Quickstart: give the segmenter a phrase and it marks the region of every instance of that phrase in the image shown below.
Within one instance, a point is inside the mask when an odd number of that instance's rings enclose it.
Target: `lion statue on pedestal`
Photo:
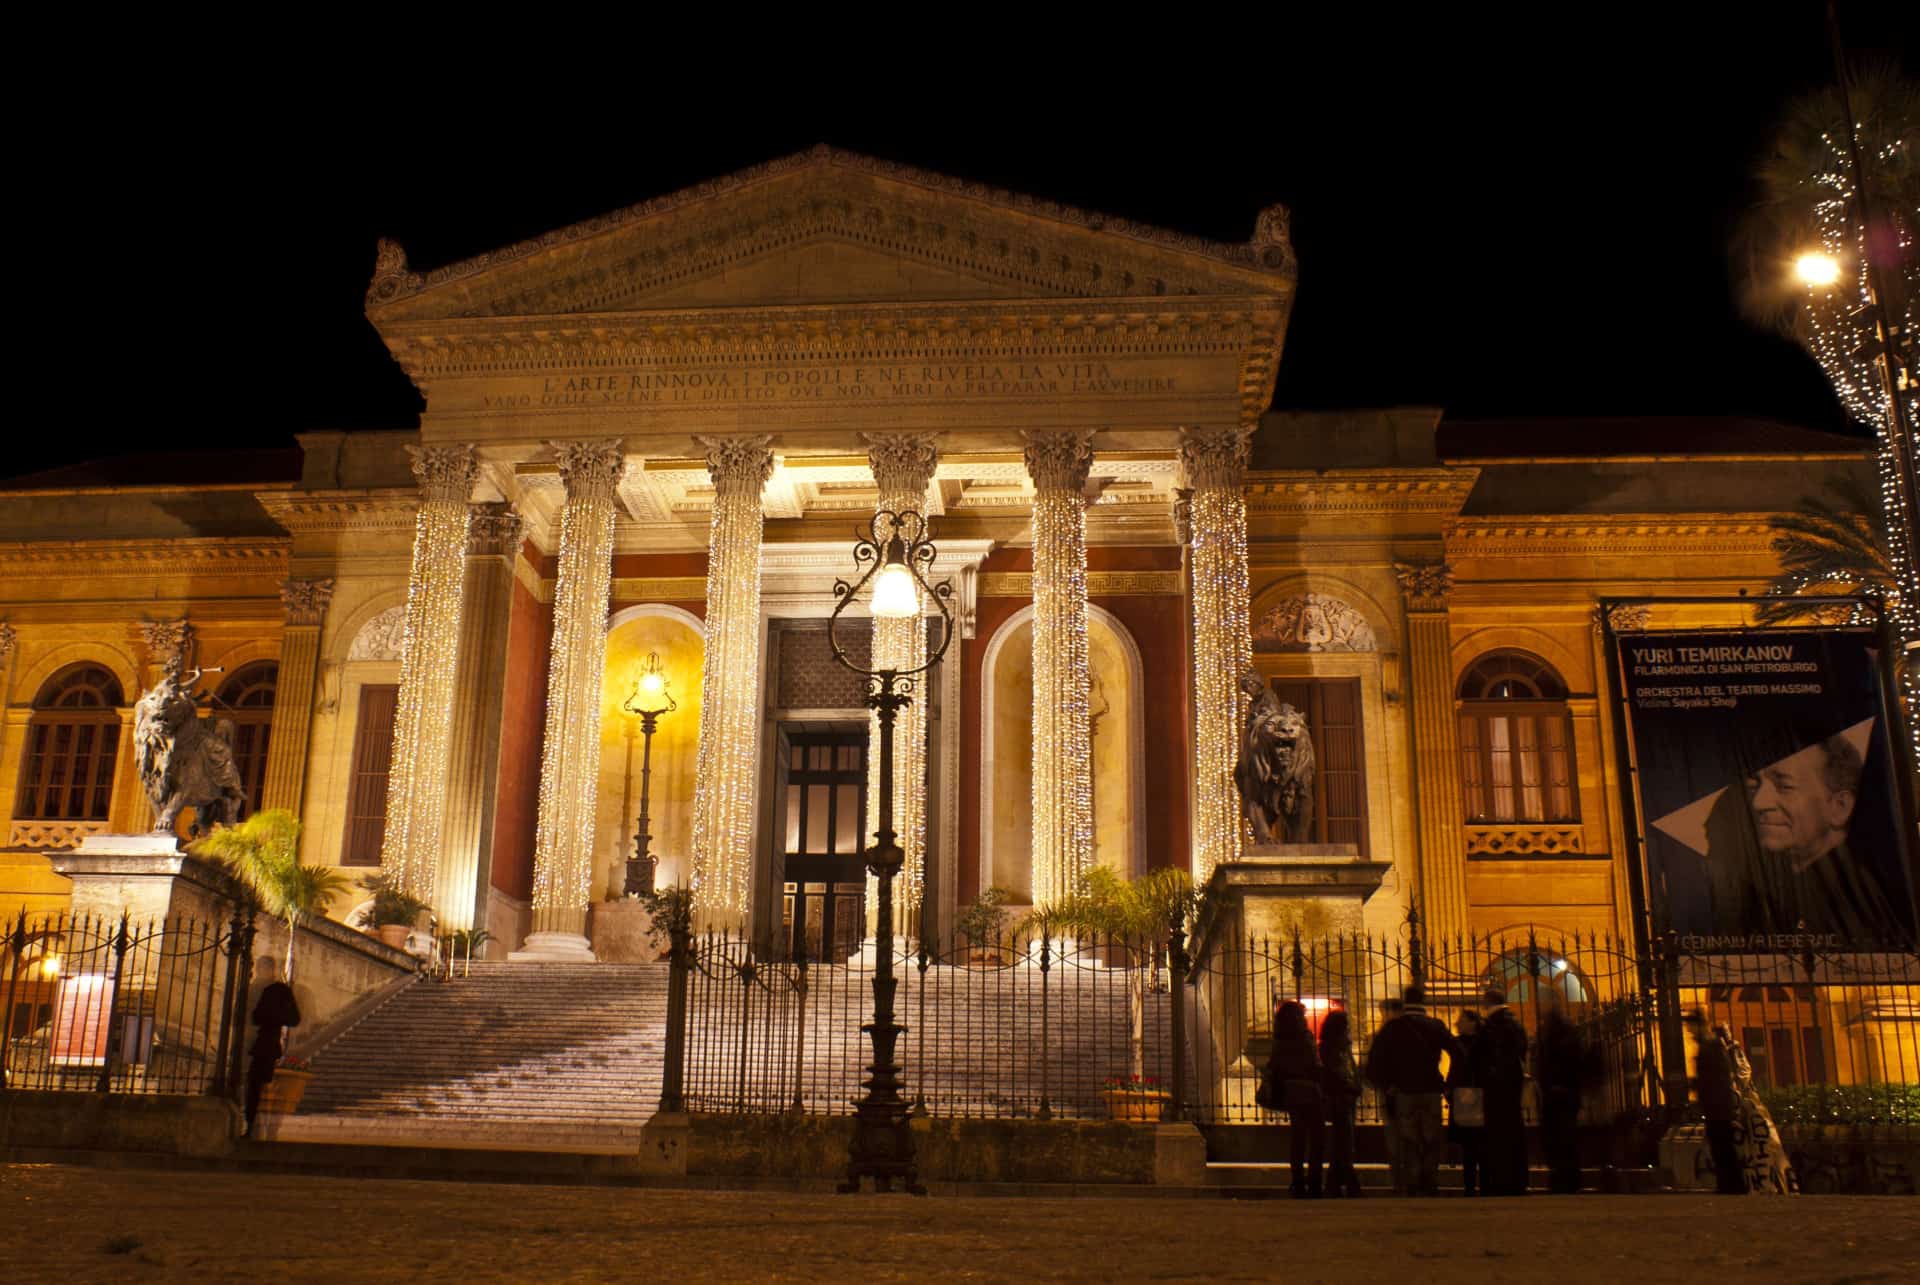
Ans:
[[[1305,716],[1293,705],[1280,701],[1265,678],[1257,670],[1245,670],[1239,685],[1250,704],[1234,779],[1256,844],[1311,842],[1314,801],[1315,753]]]
[[[134,731],[137,767],[155,813],[154,832],[171,833],[181,812],[188,807],[195,809],[190,837],[197,837],[218,825],[232,824],[240,820],[246,804],[245,788],[233,759],[234,725],[228,720],[214,720],[210,726],[198,717],[198,702],[192,686],[208,669],[185,670],[177,660],[136,706]]]

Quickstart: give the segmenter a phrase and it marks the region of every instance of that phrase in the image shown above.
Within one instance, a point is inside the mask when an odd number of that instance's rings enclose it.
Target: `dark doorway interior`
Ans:
[[[782,824],[783,883],[782,910],[783,941],[793,957],[826,962],[843,962],[859,950],[865,934],[865,871],[861,856],[864,843],[867,783],[867,727],[807,724],[782,726],[780,737],[785,779]]]

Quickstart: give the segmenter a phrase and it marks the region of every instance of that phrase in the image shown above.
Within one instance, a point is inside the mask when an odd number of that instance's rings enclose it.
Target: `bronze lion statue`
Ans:
[[[211,727],[198,717],[198,702],[192,688],[206,670],[185,670],[176,662],[136,706],[134,733],[138,771],[155,813],[154,831],[171,833],[181,812],[189,806],[195,810],[190,838],[198,836],[216,826],[240,821],[246,802],[245,790],[233,758],[234,726],[229,720],[213,720]]]
[[[1305,716],[1296,708],[1279,700],[1265,678],[1250,668],[1241,677],[1240,686],[1250,703],[1234,780],[1256,844],[1311,842],[1314,801],[1315,753]]]

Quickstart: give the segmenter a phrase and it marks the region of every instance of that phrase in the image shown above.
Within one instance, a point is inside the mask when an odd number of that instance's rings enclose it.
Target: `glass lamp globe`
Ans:
[[[1833,285],[1840,279],[1841,267],[1838,258],[1823,252],[1814,251],[1801,254],[1795,261],[1794,270],[1797,277],[1803,284],[1813,288]]]
[[[875,617],[890,619],[905,619],[919,616],[921,609],[917,587],[912,574],[902,562],[890,562],[875,575],[872,592],[870,610]]]
[[[656,696],[665,689],[665,677],[655,669],[642,673],[639,682],[640,690],[647,695]]]

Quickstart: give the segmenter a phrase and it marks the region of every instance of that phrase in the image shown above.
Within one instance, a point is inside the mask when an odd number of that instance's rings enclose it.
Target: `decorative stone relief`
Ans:
[[[522,520],[506,502],[489,502],[473,506],[469,520],[466,551],[469,556],[511,556],[518,551]]]
[[[11,658],[17,646],[17,632],[8,622],[0,621],[0,666],[5,665]]]
[[[1182,429],[1179,450],[1188,485],[1193,488],[1222,487],[1238,488],[1242,486],[1250,457],[1250,431],[1243,427]]]
[[[620,438],[583,441],[557,441],[553,443],[559,472],[569,500],[581,499],[611,502],[625,468],[625,456]]]
[[[701,436],[694,439],[704,449],[708,471],[717,491],[739,488],[757,496],[771,477],[774,465],[770,435],[748,435],[735,437]]]
[[[1488,826],[1468,826],[1466,832],[1466,851],[1468,855],[1499,856],[1533,856],[1576,855],[1584,853],[1583,831],[1576,826],[1492,825]]]
[[[139,625],[140,637],[150,661],[163,669],[186,668],[191,660],[194,642],[194,628],[185,617],[170,621],[144,621]]]
[[[862,435],[868,445],[869,462],[878,491],[883,495],[893,492],[905,492],[923,496],[938,464],[937,436],[930,433],[869,433]]]
[[[1170,507],[1172,520],[1178,544],[1184,547],[1192,543],[1192,487],[1187,487],[1173,488]]]
[[[469,445],[408,447],[413,470],[425,500],[465,503],[478,475],[478,461],[473,447]]]
[[[334,591],[335,582],[332,578],[309,579],[290,578],[281,582],[280,594],[288,625],[317,626],[321,624]]]
[[[1256,647],[1265,650],[1319,652],[1372,652],[1377,650],[1377,640],[1370,624],[1356,609],[1341,599],[1311,591],[1279,601],[1255,622],[1253,634]]]
[[[359,630],[349,648],[348,659],[352,661],[400,661],[406,629],[406,608],[404,604],[398,604],[377,614]]]
[[[1651,607],[1645,604],[1617,604],[1605,609],[1605,622],[1616,632],[1639,632],[1648,628],[1651,617]],[[1596,605],[1595,614],[1596,630],[1600,625],[1602,608]]]
[[[1420,564],[1395,563],[1394,570],[1410,611],[1436,612],[1446,610],[1453,583],[1452,570],[1444,563]]]
[[[1036,490],[1061,490],[1074,493],[1084,492],[1091,467],[1093,433],[1089,430],[1044,430],[1023,432],[1025,468]]]

